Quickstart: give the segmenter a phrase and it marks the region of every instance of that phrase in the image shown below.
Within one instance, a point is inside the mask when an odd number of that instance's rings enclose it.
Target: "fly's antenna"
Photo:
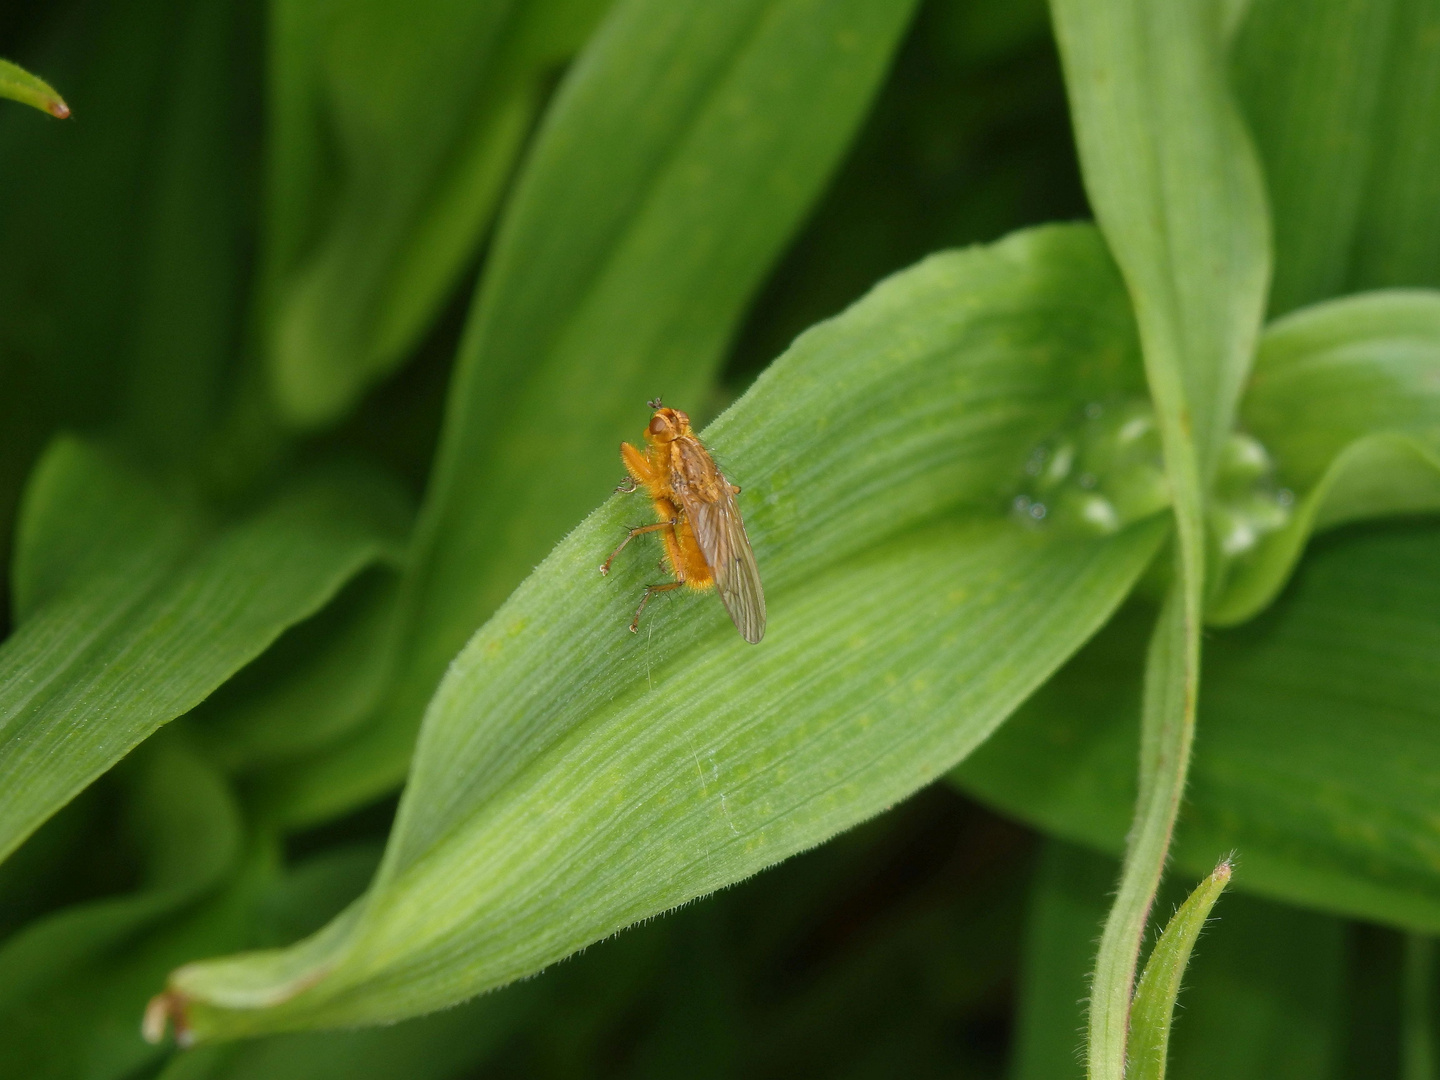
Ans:
[[[647,403],[647,407],[653,410],[657,410],[663,407],[663,400],[658,396],[646,402]]]

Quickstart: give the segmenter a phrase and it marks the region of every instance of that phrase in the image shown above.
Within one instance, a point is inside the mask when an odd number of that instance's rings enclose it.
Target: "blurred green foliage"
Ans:
[[[0,850],[0,1047],[0,1077],[233,1080],[512,1077],[1080,1077],[1084,998],[1133,804],[1142,666],[1163,569],[1085,646],[1161,543],[1163,492],[1113,526],[1087,512],[1122,484],[1090,466],[1129,420],[1151,425],[1129,462],[1155,486],[1161,465],[1122,282],[1090,229],[1041,231],[905,272],[842,319],[790,343],[931,253],[1090,216],[1050,17],[1042,0],[747,0],[739,2],[187,0],[16,0],[0,13],[0,92],[44,106],[45,76],[75,112],[65,124],[12,103],[0,110]],[[1254,443],[1214,438],[1228,517],[1210,516],[1211,618],[1229,628],[1207,641],[1195,768],[1159,913],[1166,918],[1221,854],[1238,847],[1234,884],[1196,947],[1168,1054],[1173,1076],[1420,1079],[1431,1072],[1440,840],[1433,813],[1439,572],[1434,521],[1350,522],[1439,509],[1440,335],[1433,163],[1440,159],[1440,12],[1418,0],[1231,3],[1230,83],[1264,171],[1274,238],[1272,314],[1239,415]],[[263,1037],[181,1049],[140,1039],[144,1003],[183,965],[353,927],[375,874],[405,918],[430,900],[397,876],[480,829],[466,799],[518,816],[490,830],[557,876],[529,876],[523,920],[483,929],[513,953],[456,975],[474,932],[388,973],[414,941],[381,941],[327,1019],[394,1019],[463,998],[642,919],[535,975],[449,1009],[384,1027],[328,1032],[254,1008]],[[654,392],[706,423],[745,396],[713,430],[779,604],[822,619],[743,658],[714,604],[648,613],[662,642],[599,639],[647,571],[570,585],[633,506],[609,504],[501,605],[620,476],[614,441],[637,436]],[[683,792],[636,837],[629,804],[514,791],[510,774],[549,778],[563,722],[624,733],[582,754],[598,770],[706,735],[695,700],[718,728],[795,739],[755,772],[775,775],[742,839],[731,817],[691,820]],[[877,747],[936,733],[911,759],[851,738],[875,770],[812,749],[870,684],[899,702]],[[190,971],[217,1014],[293,962],[280,952]],[[881,809],[951,767],[1041,681],[1046,683],[948,780],[746,882],[722,888]],[[594,910],[565,872],[602,836],[616,843]],[[780,807],[786,769],[807,769],[832,810]],[[860,659],[794,706],[782,691],[848,648]],[[895,616],[862,640],[842,617],[868,603]],[[1265,511],[1291,515],[1230,552],[1225,540]],[[431,711],[407,803],[396,800],[428,702]],[[448,882],[504,876],[463,860],[432,872]],[[1137,274],[1101,215],[1132,291]],[[575,630],[536,647],[534,625]]]

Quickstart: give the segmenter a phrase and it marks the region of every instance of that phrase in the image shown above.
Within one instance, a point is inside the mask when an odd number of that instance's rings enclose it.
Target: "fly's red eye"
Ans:
[[[649,425],[649,430],[652,435],[658,436],[663,434],[668,430],[669,426],[667,422],[660,416],[655,416],[651,421]]]

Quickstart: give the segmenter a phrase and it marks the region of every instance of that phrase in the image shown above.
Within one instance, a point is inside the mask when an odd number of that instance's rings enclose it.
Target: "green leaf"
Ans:
[[[299,480],[267,505],[226,527],[217,528],[193,507],[172,502],[138,473],[79,441],[61,438],[41,461],[27,493],[16,560],[19,628],[0,648],[0,855],[8,854],[47,817],[162,725],[189,709],[261,652],[288,626],[316,612],[352,575],[381,559],[395,562],[406,511],[389,485],[364,472],[331,471]]]
[[[617,445],[644,427],[643,402],[659,394],[700,416],[717,366],[752,293],[822,187],[860,121],[913,8],[911,0],[753,0],[721,5],[694,0],[624,0],[615,6],[556,96],[500,226],[461,351],[401,613],[405,644],[396,689],[369,732],[347,754],[316,763],[293,778],[295,817],[314,817],[372,799],[403,779],[422,712],[455,654],[551,547],[621,477]]]
[[[1182,977],[1194,946],[1216,901],[1231,878],[1232,866],[1225,860],[1198,886],[1170,920],[1150,956],[1137,986],[1131,1014],[1130,1069],[1126,1072],[1137,1080],[1165,1080],[1171,1023]]]
[[[1347,927],[1338,919],[1236,893],[1227,897],[1222,932],[1207,936],[1186,970],[1185,987],[1171,1040],[1169,1074],[1172,1080],[1201,1080],[1223,1075],[1227,1080],[1295,1080],[1331,1075],[1341,1056],[1344,1029],[1342,991],[1347,972]],[[1104,919],[1117,868],[1113,859],[1051,839],[1044,845],[1036,871],[1022,961],[1013,1080],[1080,1080],[1085,1072],[1079,1049],[1094,934]],[[1162,908],[1185,898],[1174,881],[1163,888],[1156,904]]]
[[[1279,481],[1300,494],[1292,518],[1233,565],[1208,614],[1212,623],[1229,626],[1244,621],[1266,606],[1285,584],[1312,531],[1366,518],[1440,510],[1440,386],[1433,375],[1440,363],[1440,293],[1399,290],[1364,294],[1316,305],[1282,319],[1267,329],[1242,409],[1243,424],[1274,454]]]
[[[270,106],[274,136],[268,173],[270,196],[264,289],[269,317],[267,360],[276,401],[291,422],[307,426],[330,422],[345,412],[369,385],[399,364],[446,299],[475,253],[541,101],[548,77],[584,40],[607,0],[369,2],[334,5],[305,0],[284,0],[273,7]],[[322,140],[335,139],[335,161],[326,168]]]
[[[1279,314],[1350,291],[1355,287],[1353,260],[1360,220],[1372,197],[1377,146],[1388,137],[1381,105],[1387,67],[1396,61],[1395,50],[1414,47],[1392,38],[1395,11],[1406,2],[1359,0],[1254,0],[1234,47],[1234,81],[1263,163],[1274,217],[1275,278],[1270,301],[1271,312]]]
[[[1229,90],[1218,6],[1201,0],[1188,0],[1158,8],[1131,0],[1111,0],[1099,7],[1074,0],[1057,0],[1053,7],[1087,193],[1132,296],[1168,458],[1190,453],[1183,445],[1194,439],[1194,480],[1183,472],[1193,467],[1178,459],[1171,463],[1172,482],[1196,485],[1193,492],[1177,490],[1177,502],[1196,504],[1229,432],[1258,336],[1270,270],[1268,211],[1260,169]]]
[[[1275,284],[1271,309],[1280,315],[1306,304],[1360,289],[1409,285],[1440,286],[1440,263],[1430,239],[1440,228],[1440,216],[1424,180],[1440,164],[1440,97],[1440,15],[1427,3],[1410,0],[1255,0],[1235,49],[1236,80],[1264,165],[1275,214]]]
[[[1175,1080],[1203,1080],[1221,1075],[1230,1080],[1293,1080],[1337,1075],[1344,1045],[1346,1022],[1343,995],[1351,975],[1347,946],[1350,928],[1340,919],[1246,896],[1233,890],[1226,896],[1223,917],[1217,933],[1204,936],[1186,971],[1185,984],[1171,1037],[1168,1075]],[[1247,872],[1242,863],[1238,882]]]
[[[165,738],[148,745],[120,771],[129,791],[129,831],[145,852],[144,888],[131,894],[92,902],[50,914],[13,935],[0,950],[0,1060],[7,1075],[64,1078],[128,1077],[156,1053],[141,1040],[137,1020],[158,976],[193,950],[242,943],[229,919],[216,923],[197,902],[231,878],[241,858],[243,837],[238,809],[222,778],[181,740]]]
[[[11,62],[0,59],[0,97],[6,98],[30,105],[55,117],[63,119],[71,115],[69,107],[61,97],[48,83]]]
[[[1247,625],[1209,636],[1206,685],[1195,761],[1175,845],[1176,864],[1197,874],[1216,850],[1238,850],[1246,859],[1239,887],[1310,908],[1433,933],[1440,929],[1436,884],[1440,842],[1433,816],[1440,766],[1433,734],[1440,691],[1440,637],[1433,612],[1440,608],[1440,572],[1434,523],[1350,529],[1316,542],[1287,591],[1272,607]],[[1135,790],[1133,718],[1139,706],[1141,670],[1138,656],[1152,617],[1139,606],[1126,610],[955,773],[966,791],[1048,832],[1117,853],[1122,847]]]
[[[743,642],[713,598],[689,595],[649,612],[638,637],[624,631],[648,571],[640,558],[604,580],[595,570],[636,505],[615,497],[570,535],[456,659],[431,708],[384,864],[366,901],[293,950],[189,966],[171,979],[200,1037],[388,1020],[433,1009],[526,974],[624,926],[749,875],[888,806],[976,747],[1035,686],[1106,619],[1154,554],[1167,529],[1162,516],[1106,536],[1012,518],[1007,491],[1038,441],[1084,408],[1138,382],[1132,323],[1115,273],[1093,230],[1073,226],[1022,233],[994,247],[937,256],[885,283],[844,315],[805,334],[705,436],[744,487],[742,506],[770,596],[771,629],[760,648]]]

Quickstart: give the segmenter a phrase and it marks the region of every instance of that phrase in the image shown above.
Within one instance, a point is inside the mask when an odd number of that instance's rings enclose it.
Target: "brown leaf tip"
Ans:
[[[71,111],[67,103],[58,98],[56,98],[47,103],[47,110],[50,115],[59,119],[68,119],[71,115]]]
[[[158,1044],[163,1041],[169,1024],[173,1023],[176,1044],[183,1048],[193,1044],[194,1036],[186,1016],[186,999],[179,992],[167,989],[151,998],[146,1007],[142,1020],[141,1033],[147,1043]]]

